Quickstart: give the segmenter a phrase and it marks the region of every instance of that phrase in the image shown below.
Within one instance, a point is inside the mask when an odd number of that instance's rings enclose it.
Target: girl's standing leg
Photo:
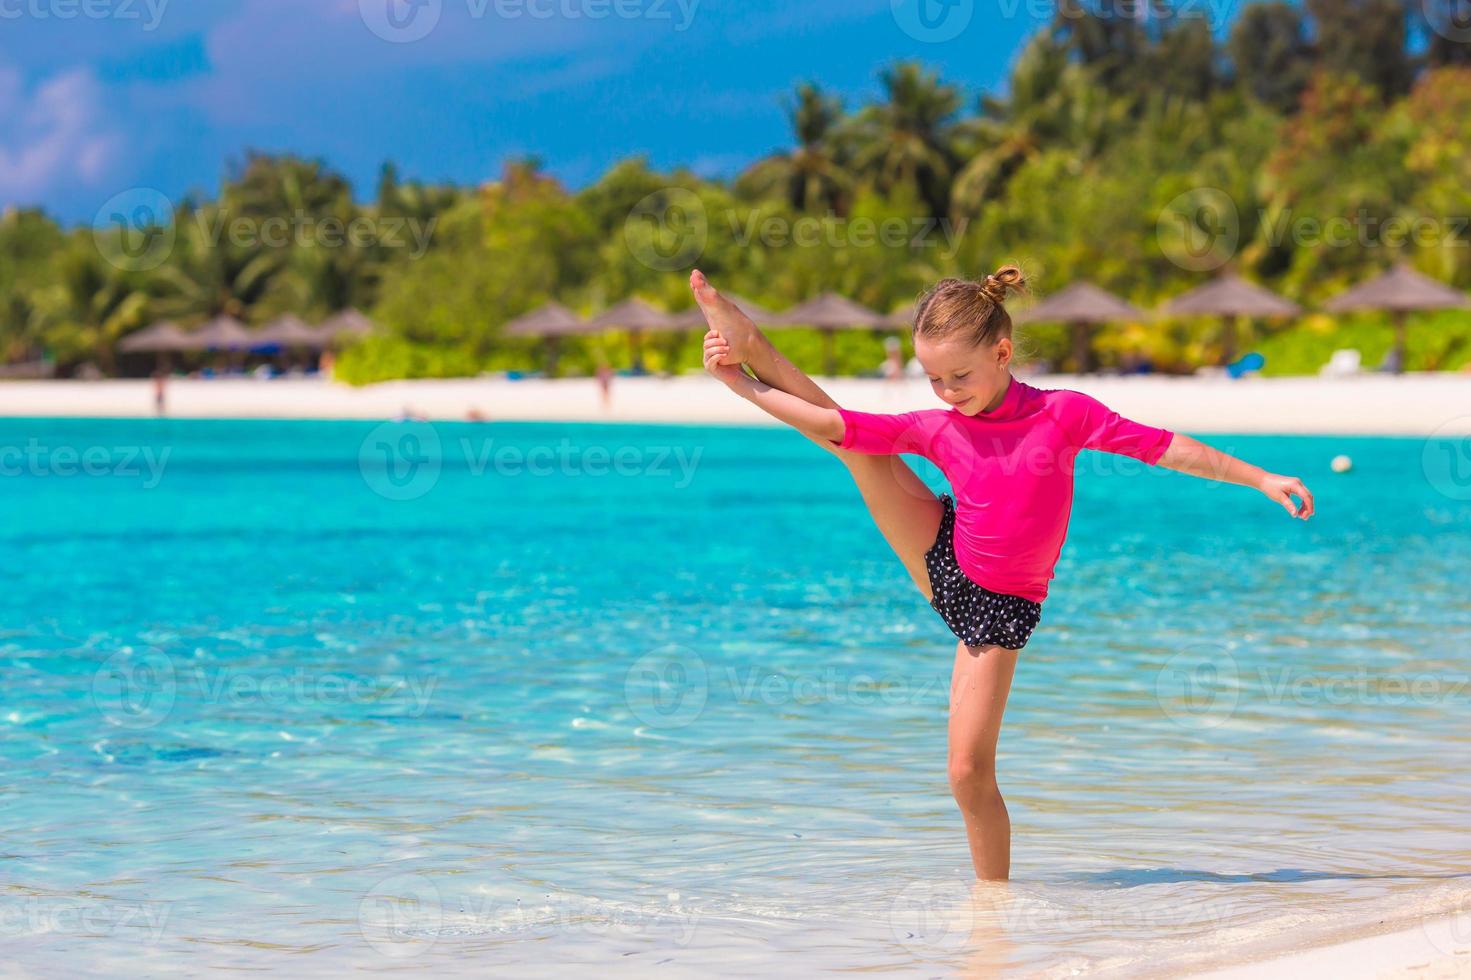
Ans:
[[[932,597],[924,555],[934,543],[943,515],[943,504],[900,456],[865,455],[841,450],[819,435],[803,434],[837,457],[848,468],[873,519],[927,601]],[[819,406],[837,408],[837,403],[815,382],[780,353],[750,320],[716,291],[697,271],[690,280],[697,300],[711,328],[719,330],[736,354],[762,382]]]
[[[950,695],[948,775],[953,794],[962,814],[977,878],[991,880],[1006,880],[1009,876],[1010,852],[1010,819],[996,781],[996,751],[1002,720],[1019,652],[993,645],[970,647],[958,641]]]

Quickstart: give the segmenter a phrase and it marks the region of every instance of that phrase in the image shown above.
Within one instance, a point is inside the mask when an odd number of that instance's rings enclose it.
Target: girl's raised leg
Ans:
[[[976,876],[987,881],[1009,879],[1010,849],[1010,818],[996,781],[996,751],[1003,716],[1019,652],[993,645],[971,647],[958,641],[950,694],[948,775],[953,794],[963,816]]]
[[[807,437],[836,456],[848,468],[873,519],[927,601],[932,597],[924,555],[934,542],[943,514],[943,504],[900,456],[865,455],[842,450],[820,436],[804,432]],[[720,331],[730,344],[735,358],[747,364],[762,382],[819,406],[837,408],[837,403],[808,376],[780,354],[750,319],[718,293],[697,270],[690,279],[695,296],[711,328]]]

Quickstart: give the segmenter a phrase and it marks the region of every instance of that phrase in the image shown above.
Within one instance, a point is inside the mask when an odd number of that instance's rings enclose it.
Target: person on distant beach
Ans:
[[[920,590],[957,639],[950,691],[948,779],[965,824],[974,869],[980,879],[1005,880],[1010,870],[1010,820],[996,780],[995,753],[1018,654],[1036,628],[1071,517],[1075,457],[1084,448],[1114,453],[1204,478],[1252,487],[1305,521],[1315,512],[1312,495],[1298,478],[1273,474],[1202,444],[1189,436],[1124,418],[1090,395],[1067,389],[1037,389],[1012,375],[1012,324],[1004,304],[1009,292],[1026,286],[1018,268],[1007,265],[979,282],[945,278],[919,298],[912,332],[914,349],[944,407],[878,415],[843,408],[781,354],[749,319],[717,292],[697,269],[691,276],[691,286],[710,327],[704,342],[704,367],[736,393],[833,453],[848,468],[876,524]],[[954,491],[937,497],[899,455],[920,454],[939,466]]]
[[[902,380],[904,373],[904,360],[902,355],[901,342],[897,337],[887,337],[884,342],[886,355],[882,370],[882,374],[885,379],[892,381]]]
[[[157,415],[162,416],[166,414],[166,389],[168,374],[160,368],[154,372],[152,377],[155,409]]]
[[[599,387],[602,407],[606,412],[611,406],[611,391],[614,373],[610,365],[605,361],[599,361],[596,371],[596,376]]]

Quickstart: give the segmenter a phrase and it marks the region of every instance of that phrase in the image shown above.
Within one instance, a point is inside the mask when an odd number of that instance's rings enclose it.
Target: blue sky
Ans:
[[[921,22],[915,0],[0,0],[0,204],[39,205],[68,222],[90,221],[105,200],[133,187],[152,187],[175,199],[188,191],[215,192],[227,162],[250,148],[320,157],[351,178],[360,196],[370,195],[382,162],[393,159],[407,178],[475,183],[495,175],[506,156],[535,153],[571,187],[587,184],[620,158],[643,152],[660,168],[686,164],[705,174],[723,175],[791,141],[780,100],[804,80],[813,80],[854,104],[878,93],[877,70],[900,58],[919,58],[973,94],[1002,86],[1018,44],[1051,14],[1044,0],[925,0],[931,17]]]

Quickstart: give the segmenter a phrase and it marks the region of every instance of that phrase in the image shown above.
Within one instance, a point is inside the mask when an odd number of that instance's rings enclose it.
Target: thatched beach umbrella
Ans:
[[[270,322],[254,333],[254,344],[259,349],[272,348],[280,349],[291,348],[301,348],[319,350],[324,346],[323,336],[300,318],[292,314],[286,314]]]
[[[1226,272],[1215,279],[1168,301],[1161,310],[1170,315],[1218,315],[1223,319],[1222,363],[1229,363],[1235,360],[1236,318],[1261,318],[1298,316],[1302,311],[1299,306],[1269,290],[1249,282],[1232,272]]]
[[[1405,262],[1398,262],[1390,270],[1371,280],[1349,289],[1326,302],[1323,307],[1328,312],[1341,313],[1365,310],[1377,310],[1390,312],[1394,328],[1393,365],[1395,373],[1402,373],[1405,359],[1406,321],[1408,313],[1415,311],[1466,307],[1466,295],[1418,272]]]
[[[255,335],[248,330],[245,324],[233,316],[220,315],[186,335],[190,349],[199,350],[243,351],[255,344]]]
[[[1091,345],[1091,330],[1094,325],[1112,322],[1144,319],[1144,313],[1120,298],[1088,282],[1081,281],[1073,283],[1018,315],[1017,322],[1056,322],[1069,324],[1071,332],[1073,368],[1078,373],[1092,372],[1096,366]]]
[[[543,340],[547,376],[551,375],[555,369],[560,350],[560,340],[564,336],[588,332],[588,325],[563,305],[552,300],[545,305],[512,320],[503,325],[503,331],[506,336],[537,337]]]
[[[284,314],[254,332],[251,351],[270,354],[304,350],[317,354],[325,348],[325,342],[321,333],[293,314]],[[291,360],[286,356],[285,361]]]
[[[332,346],[343,341],[364,337],[376,332],[376,324],[358,310],[349,308],[334,314],[317,326],[316,331],[323,346]]]
[[[119,350],[126,353],[143,352],[165,353],[189,349],[188,335],[175,323],[164,320],[124,337],[119,344]]]
[[[155,364],[157,370],[166,372],[169,368],[173,353],[190,349],[190,342],[187,334],[175,323],[167,321],[161,321],[127,336],[119,344],[119,350],[125,353],[146,353],[151,352],[156,355]]]
[[[774,318],[771,322],[782,325],[805,326],[817,328],[823,332],[825,372],[830,376],[836,372],[836,362],[834,344],[836,331],[840,329],[880,329],[894,325],[893,319],[835,293],[828,292],[788,310]]]
[[[605,311],[590,321],[588,327],[593,330],[614,329],[628,330],[632,362],[635,371],[643,371],[641,343],[643,333],[683,329],[676,318],[636,298],[630,298]]]

